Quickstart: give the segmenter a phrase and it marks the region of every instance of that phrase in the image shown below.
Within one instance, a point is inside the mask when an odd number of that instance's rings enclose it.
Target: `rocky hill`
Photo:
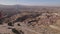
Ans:
[[[59,30],[60,26],[60,22],[59,24],[60,16],[58,13],[54,12],[50,13],[51,12],[46,12],[42,13],[44,12],[38,13],[40,12],[36,13],[32,13],[28,12],[30,13],[22,13],[14,15],[10,17],[8,17],[8,16],[2,19],[4,21],[0,22],[3,24],[0,24],[1,29],[5,29],[1,31],[3,33],[1,34],[6,33],[8,32],[8,34],[57,34],[58,33],[59,34],[60,32],[60,28]],[[5,32],[5,31],[6,31],[7,32]]]
[[[0,8],[1,12],[3,12],[4,16],[3,14],[3,18],[0,19],[0,34],[60,34],[60,8],[58,7],[41,7],[37,6],[39,7],[35,6],[34,7],[32,6],[22,6],[18,5],[8,6],[4,6],[3,8],[2,4]]]

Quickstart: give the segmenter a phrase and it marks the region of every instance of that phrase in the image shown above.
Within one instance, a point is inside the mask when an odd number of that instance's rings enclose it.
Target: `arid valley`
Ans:
[[[0,34],[60,34],[60,7],[46,7],[46,6],[22,6],[22,5],[0,5],[0,12],[2,12],[2,14],[1,14],[2,15],[2,18],[0,18]],[[1,17],[1,16],[0,16]]]

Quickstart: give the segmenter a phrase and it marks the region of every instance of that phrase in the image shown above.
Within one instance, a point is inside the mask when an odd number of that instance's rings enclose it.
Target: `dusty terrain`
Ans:
[[[60,11],[59,13],[60,9],[60,8],[55,7],[57,8],[52,7],[54,8],[50,7],[48,8],[38,8],[32,9],[34,8],[26,9],[28,8],[24,9],[26,8],[23,9],[19,8],[22,9],[18,11],[22,11],[17,13],[12,12],[15,13],[13,15],[11,14],[7,15],[9,14],[3,15],[6,17],[1,18],[0,25],[0,34],[60,34],[60,13],[59,15]]]

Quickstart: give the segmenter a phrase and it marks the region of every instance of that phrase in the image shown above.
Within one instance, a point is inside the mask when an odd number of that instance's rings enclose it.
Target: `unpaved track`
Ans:
[[[49,27],[50,27],[59,31],[60,31],[60,27],[52,25],[49,25]]]
[[[42,34],[38,32],[29,28],[24,25],[26,24],[20,23],[22,26],[20,27],[15,26],[16,29],[16,27],[22,29],[22,30],[26,30],[37,34]],[[19,23],[19,22],[18,21],[18,23]]]

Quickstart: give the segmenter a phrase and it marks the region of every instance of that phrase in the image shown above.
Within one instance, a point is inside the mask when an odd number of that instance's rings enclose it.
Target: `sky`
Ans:
[[[7,5],[12,5],[17,4],[17,0],[0,0],[0,4]]]
[[[20,5],[30,5],[33,6],[31,5],[35,6],[33,5],[42,6],[60,6],[60,0],[0,0],[0,4],[9,5],[19,4]]]

